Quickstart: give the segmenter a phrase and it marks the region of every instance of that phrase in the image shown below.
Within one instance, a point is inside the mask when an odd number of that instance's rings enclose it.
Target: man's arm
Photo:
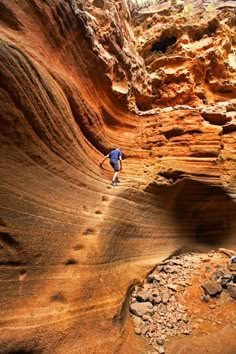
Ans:
[[[109,156],[109,155],[110,154],[106,155],[104,159],[100,162],[100,167],[102,167],[102,165],[104,162]]]
[[[119,157],[120,169],[121,171],[122,169],[122,159],[121,154]]]

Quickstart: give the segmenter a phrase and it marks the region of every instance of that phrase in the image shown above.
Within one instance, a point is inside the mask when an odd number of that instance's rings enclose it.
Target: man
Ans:
[[[101,168],[103,163],[108,157],[110,160],[110,164],[112,167],[114,171],[114,172],[111,185],[116,186],[116,182],[119,182],[118,175],[119,175],[119,171],[122,170],[122,156],[121,151],[117,148],[112,150],[111,150],[109,154],[105,156],[105,157],[101,163],[100,162],[100,166]]]

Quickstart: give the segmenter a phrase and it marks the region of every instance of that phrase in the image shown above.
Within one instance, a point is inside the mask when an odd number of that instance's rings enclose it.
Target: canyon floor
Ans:
[[[135,335],[142,337],[149,347],[143,354],[166,353],[235,353],[236,345],[234,335],[236,326],[235,295],[229,293],[228,288],[219,286],[222,275],[236,274],[228,268],[229,256],[220,250],[213,250],[207,253],[199,252],[189,252],[174,256],[159,264],[147,277],[142,286],[136,286],[130,301],[130,311],[134,324]],[[236,285],[230,280],[228,287],[236,290]],[[211,296],[203,288],[206,283]],[[154,306],[149,307],[150,301]]]

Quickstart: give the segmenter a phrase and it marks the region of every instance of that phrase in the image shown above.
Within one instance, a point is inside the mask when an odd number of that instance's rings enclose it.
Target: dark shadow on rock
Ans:
[[[146,190],[156,194],[163,208],[168,208],[175,220],[177,220],[181,227],[194,243],[209,246],[221,246],[231,242],[236,228],[236,203],[221,186],[215,186],[186,178],[170,186],[163,187],[155,186],[155,182]]]

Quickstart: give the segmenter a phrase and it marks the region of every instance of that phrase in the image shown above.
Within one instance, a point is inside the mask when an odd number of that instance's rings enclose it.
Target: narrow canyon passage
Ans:
[[[236,186],[235,180],[236,45],[234,5],[218,3],[214,9],[203,1],[200,7],[166,1],[137,6],[128,1],[32,0],[0,0],[0,236],[0,300],[1,306],[0,353],[57,353],[103,353],[136,354],[146,352],[145,343],[135,335],[132,322],[128,315],[128,301],[133,285],[142,283],[146,275],[158,263],[174,254],[188,250],[207,250],[220,247],[236,248],[236,210],[235,206]],[[116,187],[111,186],[112,170],[107,160],[102,169],[99,164],[106,154],[114,147],[119,147],[123,155],[123,169],[120,174],[121,183]]]

